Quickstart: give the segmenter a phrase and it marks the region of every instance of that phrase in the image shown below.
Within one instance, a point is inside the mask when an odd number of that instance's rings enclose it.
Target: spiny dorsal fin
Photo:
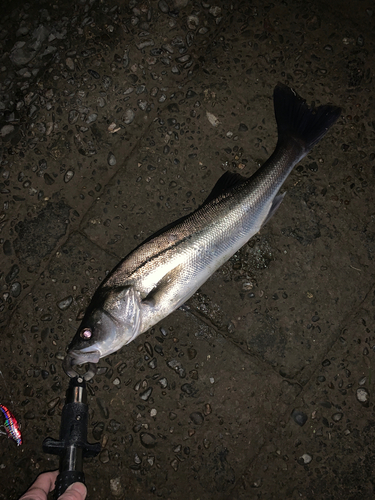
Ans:
[[[211,192],[201,206],[205,205],[211,201],[218,197],[226,191],[242,184],[249,179],[237,173],[234,173],[227,171],[220,177],[214,186]]]

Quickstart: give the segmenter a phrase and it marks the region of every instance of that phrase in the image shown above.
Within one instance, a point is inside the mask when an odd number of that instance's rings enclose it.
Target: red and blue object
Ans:
[[[7,434],[9,438],[13,439],[19,447],[22,443],[22,439],[21,432],[19,428],[19,424],[14,416],[9,410],[8,408],[1,404],[0,405],[0,409],[3,414],[5,419],[4,426]]]

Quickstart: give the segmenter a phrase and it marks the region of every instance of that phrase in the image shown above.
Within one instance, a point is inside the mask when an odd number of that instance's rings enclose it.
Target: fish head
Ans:
[[[89,363],[89,369],[84,376],[85,380],[92,378],[96,371],[95,364],[102,358],[116,351],[133,340],[140,332],[140,300],[139,293],[135,291],[133,287],[119,287],[115,288],[99,288],[95,294],[86,312],[81,324],[68,348],[63,364],[64,371],[71,377],[78,376],[73,366]]]

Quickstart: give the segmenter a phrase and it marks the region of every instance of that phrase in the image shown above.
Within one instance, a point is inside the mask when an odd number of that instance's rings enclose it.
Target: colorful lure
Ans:
[[[9,438],[11,438],[15,440],[18,446],[22,444],[22,440],[21,433],[19,428],[19,424],[14,416],[4,405],[0,404],[0,408],[5,418],[4,426]]]

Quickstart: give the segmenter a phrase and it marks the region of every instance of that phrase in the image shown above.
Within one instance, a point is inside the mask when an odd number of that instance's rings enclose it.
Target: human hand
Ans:
[[[19,500],[47,500],[47,496],[55,487],[55,482],[60,471],[54,471],[52,472],[47,472],[39,475],[38,477],[25,494],[21,496]],[[87,492],[86,486],[82,483],[76,482],[68,487],[64,494],[59,497],[59,500],[85,500]]]

